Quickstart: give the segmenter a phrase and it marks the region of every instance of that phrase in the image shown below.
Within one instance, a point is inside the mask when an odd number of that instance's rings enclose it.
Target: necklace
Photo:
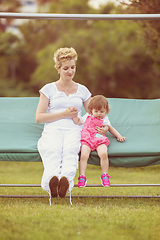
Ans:
[[[66,89],[62,87],[60,87],[61,90],[65,92],[69,92],[70,90],[71,89]]]
[[[69,87],[68,85],[66,89],[64,85],[63,87],[59,82],[58,86],[61,91],[68,92],[72,90],[73,88],[73,84],[69,89]]]

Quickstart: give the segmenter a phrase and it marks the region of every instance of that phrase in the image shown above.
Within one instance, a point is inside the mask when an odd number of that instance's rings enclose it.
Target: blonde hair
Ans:
[[[102,108],[104,108],[105,109],[107,114],[108,114],[110,110],[109,105],[107,100],[104,96],[100,95],[97,95],[93,97],[90,101],[88,105],[88,111],[91,115],[93,109],[100,110]]]
[[[53,57],[55,64],[55,68],[58,69],[61,67],[63,61],[70,60],[74,60],[76,61],[78,57],[76,52],[74,48],[70,47],[72,48],[65,47],[63,48],[56,49],[58,50],[54,53],[54,57]]]

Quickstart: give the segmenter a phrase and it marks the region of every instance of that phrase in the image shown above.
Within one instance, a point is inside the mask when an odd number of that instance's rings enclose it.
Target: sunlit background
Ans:
[[[66,46],[75,48],[78,54],[77,71],[74,80],[87,86],[93,94],[102,94],[107,97],[151,99],[160,98],[160,20],[144,20],[139,21],[123,20],[102,21],[92,20],[87,21],[69,20],[42,20],[0,19],[0,97],[35,96],[39,96],[38,91],[44,84],[58,80],[58,74],[54,67],[53,58],[53,53],[57,48]],[[0,0],[0,12],[46,13],[105,14],[152,13],[160,13],[160,9],[159,0],[151,1],[139,0],[83,0],[79,1],[71,0],[13,0]]]

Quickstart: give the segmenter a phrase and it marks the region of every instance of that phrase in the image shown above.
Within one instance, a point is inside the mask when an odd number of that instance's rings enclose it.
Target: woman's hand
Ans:
[[[68,118],[73,118],[77,117],[78,113],[78,112],[77,108],[73,107],[68,107],[65,111],[65,117]]]
[[[95,128],[98,132],[100,135],[105,135],[105,134],[109,129],[110,128],[106,125],[102,125],[104,126],[102,128],[98,127],[95,127]]]
[[[50,113],[46,112],[49,104],[49,99],[42,93],[41,92],[36,114],[36,119],[37,123],[48,123],[56,121],[62,119],[66,118],[70,118],[77,117],[78,113],[78,112],[77,108],[73,107],[68,107],[65,111],[53,113]]]

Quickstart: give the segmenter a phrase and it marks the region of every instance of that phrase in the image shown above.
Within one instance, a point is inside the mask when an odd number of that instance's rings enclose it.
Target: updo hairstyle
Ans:
[[[55,64],[55,68],[58,69],[62,66],[62,62],[68,60],[74,60],[76,61],[78,57],[76,52],[74,48],[70,47],[72,48],[65,47],[64,48],[60,48],[54,53],[54,57],[53,57]]]

